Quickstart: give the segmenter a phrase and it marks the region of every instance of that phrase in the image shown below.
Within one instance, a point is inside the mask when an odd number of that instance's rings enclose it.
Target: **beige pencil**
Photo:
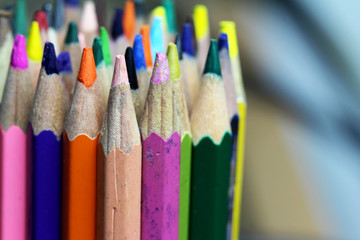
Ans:
[[[107,111],[104,120],[101,132],[99,146],[103,152],[98,156],[102,159],[104,172],[103,181],[103,213],[103,225],[99,228],[102,232],[102,239],[107,240],[122,240],[129,239],[140,240],[140,232],[141,168],[141,158],[142,154],[139,129],[137,123],[131,95],[129,83],[124,56],[117,56],[116,59],[112,85],[109,98]]]
[[[95,7],[95,3],[92,1],[85,1],[84,4],[83,11],[81,19],[79,29],[80,27],[80,32],[84,35],[85,41],[85,47],[89,47],[93,45],[92,44],[94,38],[99,36],[98,31],[98,27],[99,29],[96,13]]]

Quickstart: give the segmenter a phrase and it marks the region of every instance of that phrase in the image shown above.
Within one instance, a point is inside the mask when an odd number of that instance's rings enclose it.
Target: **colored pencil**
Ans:
[[[75,77],[77,74],[80,66],[81,58],[81,48],[79,43],[77,26],[75,22],[70,22],[64,44],[63,51],[65,51],[69,52],[70,56],[72,69]]]
[[[47,21],[48,25],[51,26],[52,26],[53,16],[53,8],[52,3],[48,2],[47,2],[43,4],[41,10],[45,12],[46,13]]]
[[[220,33],[226,33],[228,38],[229,47],[229,51],[235,86],[237,97],[238,110],[240,119],[239,118],[237,155],[235,175],[234,195],[233,204],[232,231],[231,240],[238,240],[240,233],[240,221],[241,211],[242,191],[243,171],[244,159],[245,138],[246,120],[246,116],[247,108],[246,97],[241,73],[239,52],[237,42],[236,31],[236,27],[234,22],[228,21],[221,21],[220,24]]]
[[[142,198],[141,235],[143,240],[152,239],[174,240],[178,239],[179,205],[180,156],[181,146],[181,141],[179,133],[174,129],[173,124],[174,119],[173,110],[173,102],[172,91],[169,68],[167,57],[164,53],[157,53],[150,84],[148,97],[145,106],[144,115],[141,122],[141,131],[143,147],[142,186]]]
[[[152,68],[152,52],[150,38],[150,29],[149,25],[143,25],[141,28],[140,34],[142,35],[143,41],[144,52],[145,56],[146,64],[147,68],[150,69]]]
[[[212,239],[217,240],[226,239],[227,233],[227,216],[229,176],[230,168],[231,146],[231,137],[229,119],[226,104],[224,85],[221,75],[221,70],[218,51],[218,45],[216,40],[211,40],[210,46],[201,83],[199,95],[198,99],[194,106],[191,117],[191,127],[193,139],[192,160],[191,193],[190,232],[190,239]]]
[[[106,68],[108,73],[108,76],[112,76],[113,72],[112,55],[111,57],[110,47],[110,43],[108,34],[105,28],[101,26],[100,31],[101,43],[103,52],[103,56],[105,61]]]
[[[53,15],[53,7],[51,3],[45,3],[43,6],[43,11],[46,13],[48,26],[47,33],[48,41],[52,43],[53,43],[55,50],[56,53],[60,52],[58,34],[54,26]],[[41,27],[40,28],[41,30]]]
[[[27,53],[29,60],[29,69],[33,84],[33,89],[35,90],[37,86],[37,83],[40,71],[42,58],[42,46],[40,32],[39,26],[38,22],[34,21],[33,21],[30,27],[29,33],[27,41]]]
[[[99,84],[96,80],[96,68],[92,48],[84,48],[81,64],[70,110],[65,123],[63,139],[63,174],[62,237],[63,239],[72,240],[84,239],[91,240],[95,240],[95,232],[96,194],[96,167],[97,143],[104,112],[103,105],[99,99],[101,99]]]
[[[111,84],[110,78],[107,71],[104,59],[103,54],[101,39],[99,37],[95,37],[93,42],[93,46],[92,47],[95,61],[96,69],[97,80],[102,98],[102,103],[105,109],[105,107],[108,100],[109,93]]]
[[[72,70],[70,56],[69,52],[62,52],[58,55],[57,60],[57,65],[59,73],[62,83],[64,87],[64,93],[65,105],[66,113],[68,112],[72,98],[76,80],[74,78],[73,72]]]
[[[181,40],[183,57],[181,64],[184,88],[188,109],[190,114],[198,96],[200,85],[200,76],[198,64],[199,64],[195,54],[195,51],[191,27],[190,23],[184,23],[182,30],[182,36]]]
[[[136,70],[136,73],[138,81],[140,94],[140,99],[141,111],[140,115],[142,116],[144,107],[148,92],[149,86],[150,76],[148,71],[147,71],[144,53],[143,42],[143,40],[142,35],[139,34],[135,36],[133,48],[134,61]],[[141,117],[137,119],[139,121]]]
[[[71,22],[75,22],[78,26],[80,22],[81,11],[81,7],[79,1],[80,0],[65,0],[64,16],[65,18],[65,26],[69,26],[67,25]]]
[[[98,22],[100,26],[104,26],[106,22],[107,10],[107,1],[105,0],[95,0],[96,13],[97,15]]]
[[[34,21],[38,22],[39,27],[40,31],[40,35],[43,48],[45,44],[49,39],[48,38],[48,32],[47,34],[48,29],[48,25],[47,16],[45,11],[41,11],[39,10],[35,12],[33,18]]]
[[[230,172],[229,202],[228,206],[228,213],[229,211],[228,220],[228,234],[230,240],[231,238],[233,211],[233,201],[234,195],[235,179],[237,152],[237,144],[239,121],[239,116],[237,103],[237,99],[234,80],[232,72],[231,62],[229,54],[229,51],[227,34],[221,33],[219,36],[218,45],[222,76],[223,76],[227,103],[227,107],[230,125],[231,125],[232,139],[232,154],[230,162],[231,171]]]
[[[0,62],[3,64],[0,64],[0,104],[2,98],[5,85],[9,67],[10,65],[11,52],[13,44],[13,37],[10,24],[10,19],[12,16],[11,12],[3,10],[0,10]]]
[[[65,17],[65,5],[64,0],[55,0],[54,7],[53,21],[53,25],[52,25],[55,30],[57,34],[58,39],[57,41],[59,50],[64,48],[63,47],[64,41],[66,33],[65,22],[64,15]]]
[[[116,9],[115,11],[115,15],[112,24],[112,29],[111,33],[112,37],[112,52],[116,55],[125,53],[126,48],[129,44],[128,45],[128,40],[124,34],[123,25],[123,10],[121,9]]]
[[[170,40],[171,41],[172,41],[177,31],[176,13],[175,9],[175,5],[173,0],[163,0],[162,4],[163,4],[164,7],[166,12],[167,26],[169,34],[172,36]]]
[[[46,42],[44,49],[43,60],[30,121],[33,133],[32,145],[33,149],[33,219],[32,223],[33,227],[32,234],[34,240],[42,240],[49,239],[60,240],[61,226],[61,177],[62,155],[62,143],[61,139],[66,113],[64,98],[64,88],[58,73],[56,54],[52,43]]]
[[[133,51],[131,47],[128,47],[125,52],[126,65],[130,86],[133,102],[136,115],[137,122],[140,122],[142,115],[144,104],[142,106],[140,91],[134,61]]]
[[[187,107],[182,86],[179,58],[176,44],[170,43],[167,51],[167,55],[169,62],[171,81],[173,92],[174,109],[174,127],[179,133],[181,137],[181,147],[180,170],[180,186],[179,209],[179,240],[187,240],[189,231],[190,197],[191,160],[191,152],[192,144],[191,131]]]
[[[155,59],[156,53],[160,52],[164,53],[165,51],[165,39],[163,25],[163,18],[155,16],[152,20],[151,28],[150,30],[151,48],[152,54],[152,58]]]
[[[136,22],[135,3],[131,0],[127,0],[125,3],[124,9],[123,22],[123,27],[124,33],[127,38],[130,41],[128,42],[133,42],[134,36],[135,34]]]
[[[199,4],[194,7],[194,22],[196,39],[197,49],[197,55],[199,63],[199,68],[201,73],[203,71],[205,62],[207,57],[208,47],[209,49],[210,35],[209,23],[208,14],[208,10],[206,6],[204,5]]]
[[[170,40],[170,36],[169,36],[167,20],[166,15],[166,11],[164,6],[161,5],[154,8],[151,13],[151,18],[150,22],[153,22],[154,18],[161,18],[161,26],[164,45],[164,50]]]
[[[188,16],[185,21],[185,23],[186,23],[190,24],[192,32],[193,43],[196,43],[196,38],[195,29],[194,20],[192,15],[188,15]],[[197,51],[197,44],[194,44],[194,47],[196,53]]]
[[[136,20],[136,33],[140,32],[141,27],[145,24],[145,20],[144,5],[144,0],[134,0],[135,4]]]
[[[97,18],[96,14],[95,3],[92,1],[85,1],[84,4],[81,18],[79,27],[81,32],[84,36],[85,40],[85,46],[87,47],[92,46],[93,41],[94,37],[98,37],[98,29],[99,27]]]
[[[14,34],[21,34],[25,36],[27,36],[28,31],[27,12],[26,0],[17,0],[16,3],[14,17],[14,23],[13,21],[14,27]]]
[[[108,240],[119,239],[140,239],[141,193],[141,158],[142,154],[139,129],[137,124],[126,68],[124,56],[117,56],[116,59],[114,73],[107,110],[102,127],[100,138],[101,151],[104,164],[104,194],[103,198],[104,204],[104,211],[102,219],[104,219],[104,232],[101,239]]]
[[[11,59],[11,63],[0,110],[0,134],[1,186],[1,239],[23,240],[27,239],[27,207],[29,198],[27,190],[27,181],[30,167],[27,161],[27,144],[28,122],[33,99],[33,91],[31,78],[29,72],[28,61],[25,44],[25,37],[18,34],[15,38]]]

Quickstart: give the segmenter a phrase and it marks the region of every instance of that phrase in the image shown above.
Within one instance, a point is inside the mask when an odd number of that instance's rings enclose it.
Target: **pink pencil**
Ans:
[[[11,59],[11,64],[7,80],[0,110],[0,147],[1,173],[1,239],[22,240],[27,239],[27,199],[29,199],[26,186],[27,182],[28,165],[26,159],[27,133],[29,116],[32,105],[33,87],[30,73],[28,67],[28,59],[25,44],[25,38],[21,35],[17,35],[15,39]]]
[[[179,202],[180,161],[181,140],[178,129],[173,125],[174,119],[173,109],[174,109],[169,67],[168,60],[164,53],[157,53],[150,84],[148,97],[145,106],[144,115],[141,124],[141,131],[143,144],[142,189],[141,236],[141,240],[153,240],[157,239],[168,240],[178,240]]]

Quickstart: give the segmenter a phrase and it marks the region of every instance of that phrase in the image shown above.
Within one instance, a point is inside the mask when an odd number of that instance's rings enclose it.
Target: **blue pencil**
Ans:
[[[61,178],[62,146],[61,135],[65,117],[64,92],[63,86],[58,72],[56,54],[52,43],[47,42],[44,48],[44,52],[41,70],[30,121],[33,133],[33,228],[32,232],[34,240],[44,240],[49,239],[56,240],[60,240],[61,226]]]

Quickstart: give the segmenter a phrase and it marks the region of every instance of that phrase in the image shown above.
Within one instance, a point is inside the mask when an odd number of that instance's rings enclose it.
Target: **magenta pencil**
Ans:
[[[157,53],[150,84],[148,97],[145,106],[145,110],[143,118],[141,122],[141,130],[143,145],[142,188],[141,238],[143,240],[152,240],[156,239],[169,240],[178,240],[179,198],[180,162],[181,140],[180,135],[173,125],[174,120],[173,107],[173,101],[168,60],[165,54],[161,53]]]
[[[11,64],[6,82],[5,89],[0,110],[0,149],[1,171],[1,239],[5,240],[9,239],[14,240],[23,240],[27,239],[27,200],[30,198],[27,195],[27,180],[28,176],[27,153],[27,138],[29,114],[32,106],[33,88],[32,81],[28,66],[28,59],[25,44],[25,38],[21,35],[17,35],[14,42],[11,59]]]

